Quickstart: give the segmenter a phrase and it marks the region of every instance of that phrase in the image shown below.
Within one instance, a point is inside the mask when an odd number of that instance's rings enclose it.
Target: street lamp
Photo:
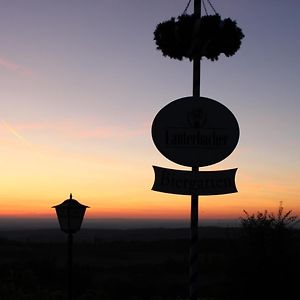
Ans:
[[[61,204],[51,207],[55,208],[59,223],[62,231],[68,234],[68,278],[68,300],[72,300],[72,255],[73,237],[73,233],[79,231],[83,220],[86,209],[88,206],[80,204],[78,201],[72,198],[72,192],[70,198],[64,201]]]

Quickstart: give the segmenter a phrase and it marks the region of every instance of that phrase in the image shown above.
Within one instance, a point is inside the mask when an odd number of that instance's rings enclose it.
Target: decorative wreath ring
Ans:
[[[218,59],[219,55],[223,53],[228,57],[234,55],[239,49],[241,45],[241,41],[244,37],[242,30],[237,26],[236,22],[228,18],[222,20],[219,14],[199,17],[198,19],[194,14],[190,15],[184,14],[176,18],[172,17],[171,19],[158,24],[154,32],[154,38],[158,50],[161,50],[163,55],[175,59],[181,60],[185,57],[191,60],[198,58],[202,59],[204,57],[213,61]]]

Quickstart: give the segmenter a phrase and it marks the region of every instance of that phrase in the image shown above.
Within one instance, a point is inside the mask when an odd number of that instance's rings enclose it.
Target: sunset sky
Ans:
[[[151,190],[154,179],[152,165],[183,170],[189,170],[164,158],[154,146],[151,136],[151,123],[158,111],[169,102],[192,94],[192,65],[188,60],[178,61],[163,57],[156,49],[153,39],[153,32],[157,23],[182,13],[188,1],[184,0],[0,0],[0,187],[1,217],[54,217],[53,206],[68,198],[70,191],[79,202],[90,206],[86,218],[128,218],[189,219],[190,197],[159,193]],[[230,58],[223,56],[216,62],[202,60],[201,95],[217,100],[227,106],[237,118],[241,132],[240,140],[234,152],[224,161],[201,170],[215,170],[238,168],[236,177],[238,193],[221,196],[200,196],[200,219],[218,219],[237,218],[243,214],[243,209],[251,212],[267,209],[275,212],[281,200],[284,207],[300,215],[300,154],[299,114],[300,66],[300,1],[296,0],[211,0],[220,16],[235,19],[246,35],[237,54]]]

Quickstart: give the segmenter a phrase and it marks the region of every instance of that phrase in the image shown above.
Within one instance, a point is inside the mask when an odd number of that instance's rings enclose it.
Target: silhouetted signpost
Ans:
[[[152,190],[166,193],[186,195],[216,195],[232,193],[237,192],[235,184],[235,176],[237,169],[224,170],[218,171],[203,171],[193,172],[189,171],[177,170],[170,169],[153,166],[155,174],[155,181]]]
[[[174,162],[182,165],[192,167],[192,171],[176,170],[153,166],[155,174],[155,181],[152,189],[156,191],[174,194],[191,195],[191,234],[190,257],[190,299],[195,300],[197,296],[198,274],[198,195],[217,195],[237,192],[235,181],[235,176],[237,169],[222,170],[216,171],[199,171],[199,166],[206,166],[214,164],[222,160],[232,153],[238,143],[239,135],[239,127],[237,121],[228,108],[216,101],[208,98],[194,96],[179,99],[172,102],[159,111],[154,120],[152,126],[152,136],[154,143],[157,148],[165,157]]]
[[[229,109],[218,101],[200,96],[200,63],[202,56],[215,61],[222,52],[227,56],[231,56],[239,49],[243,35],[241,29],[237,27],[235,22],[228,18],[222,21],[219,15],[201,17],[201,0],[194,0],[194,15],[187,15],[186,11],[191,1],[190,0],[184,12],[175,22],[175,17],[159,24],[154,33],[157,49],[161,50],[164,56],[181,60],[184,56],[193,61],[193,96],[181,98],[173,101],[161,109],[154,119],[152,126],[152,135],[153,141],[158,150],[168,159],[183,166],[193,167],[191,171],[176,170],[153,166],[155,174],[155,181],[152,189],[155,191],[174,194],[191,195],[190,251],[189,268],[189,290],[190,300],[196,300],[198,285],[198,199],[199,195],[217,195],[237,192],[235,181],[236,168],[227,170],[209,171],[199,171],[199,167],[208,166],[221,161],[231,154],[239,141],[239,128],[237,120]],[[210,1],[206,1],[216,13]]]
[[[154,120],[152,126],[152,136],[154,143],[160,152],[166,157],[172,161],[181,165],[193,167],[198,167],[211,165],[220,161],[227,157],[235,148],[238,142],[239,136],[239,127],[236,119],[229,109],[217,101],[207,98],[206,97],[187,97],[175,100],[167,105],[159,111]]]

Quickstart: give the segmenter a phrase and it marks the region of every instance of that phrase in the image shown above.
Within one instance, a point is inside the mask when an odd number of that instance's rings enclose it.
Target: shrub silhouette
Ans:
[[[241,226],[241,236],[238,255],[237,254],[234,270],[236,272],[235,279],[239,285],[241,294],[247,289],[249,295],[243,295],[244,299],[252,298],[259,299],[268,299],[264,297],[272,298],[281,296],[284,300],[290,292],[290,295],[296,286],[295,282],[297,266],[299,265],[296,250],[296,239],[294,225],[299,222],[298,217],[292,214],[292,210],[285,212],[281,201],[277,213],[269,213],[267,210],[251,214],[244,210],[245,216],[240,218]],[[275,289],[277,285],[281,289]]]
[[[243,210],[246,216],[241,218],[242,234],[245,241],[252,250],[253,251],[258,251],[262,256],[267,255],[270,251],[273,253],[278,251],[281,255],[287,249],[292,238],[294,225],[299,222],[298,217],[294,215],[291,215],[292,209],[285,213],[281,201],[278,210],[276,214],[270,213],[266,210],[263,212],[259,211],[250,215],[247,211]]]
[[[251,234],[257,230],[261,231],[270,230],[277,231],[281,231],[289,229],[294,225],[299,222],[298,217],[291,215],[292,211],[291,209],[286,213],[283,212],[284,209],[281,201],[279,207],[277,214],[269,213],[266,209],[263,213],[259,211],[255,214],[250,215],[245,209],[244,212],[247,217],[241,217],[241,224],[243,229],[246,234]]]

